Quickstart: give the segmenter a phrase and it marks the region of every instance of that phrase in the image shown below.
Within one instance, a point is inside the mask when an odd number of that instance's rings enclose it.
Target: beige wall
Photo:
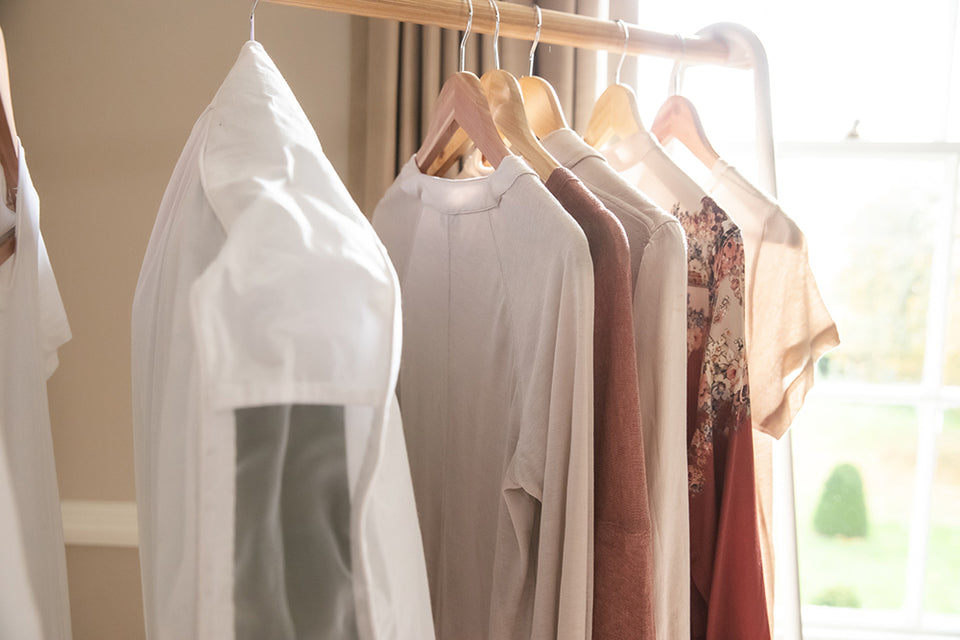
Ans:
[[[73,340],[61,349],[61,366],[49,383],[51,416],[60,489],[63,499],[134,500],[130,394],[130,311],[139,268],[163,190],[194,121],[209,102],[247,37],[250,2],[234,0],[83,0],[31,0],[27,2],[0,2],[0,23],[6,36],[15,118],[41,202],[41,226],[73,331]],[[349,164],[351,19],[345,16],[260,3],[256,35],[277,63],[314,125],[330,159],[343,176]],[[74,547],[67,550],[76,640],[132,640],[142,635],[136,551],[130,549]]]

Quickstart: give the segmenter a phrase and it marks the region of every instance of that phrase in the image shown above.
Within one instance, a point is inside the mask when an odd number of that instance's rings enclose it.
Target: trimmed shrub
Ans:
[[[868,523],[862,478],[858,469],[851,464],[840,464],[834,468],[826,481],[814,515],[814,531],[826,536],[866,537],[868,530]]]

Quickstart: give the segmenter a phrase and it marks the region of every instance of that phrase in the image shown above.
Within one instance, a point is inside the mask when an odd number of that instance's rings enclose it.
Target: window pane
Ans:
[[[912,408],[899,406],[873,406],[811,398],[800,414],[794,426],[795,481],[799,556],[802,600],[804,604],[871,609],[899,609],[904,603],[907,555],[917,438],[917,416]]]
[[[764,44],[770,61],[774,115],[779,140],[841,140],[856,119],[861,120],[860,133],[868,140],[908,140],[931,141],[943,138],[949,117],[958,120],[958,109],[947,110],[951,84],[951,55],[955,2],[951,0],[917,0],[897,10],[866,0],[810,0],[791,9],[770,10],[770,4],[761,0],[693,0],[681,3],[643,3],[640,16],[642,26],[656,30],[689,34],[707,25],[725,21],[739,22],[753,30]],[[712,69],[685,84],[685,93],[700,87],[707,93],[695,101],[699,105],[708,100],[751,111],[752,87],[731,92],[722,83],[721,75]],[[662,101],[667,75],[641,76],[640,92],[656,92]],[[715,137],[722,135],[707,127],[708,134]]]
[[[944,427],[938,439],[938,457],[931,497],[931,526],[928,546],[924,608],[927,612],[949,614],[960,614],[960,409],[945,412]]]
[[[946,347],[944,375],[944,383],[950,385],[960,385],[960,212],[954,222],[954,233],[952,250],[951,283],[949,306],[949,313],[946,338]]]
[[[779,168],[781,201],[808,236],[811,262],[820,291],[840,331],[841,345],[821,359],[819,366],[824,378],[864,382],[919,382],[922,373],[931,264],[936,225],[945,205],[945,165],[937,159],[928,161],[890,158],[782,158]]]

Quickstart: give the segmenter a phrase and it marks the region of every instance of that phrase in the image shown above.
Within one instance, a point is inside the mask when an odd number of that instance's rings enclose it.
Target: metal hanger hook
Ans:
[[[627,47],[629,36],[629,32],[625,22],[621,19],[617,19],[617,23],[623,32],[624,37],[622,53],[616,69],[615,78],[615,84],[620,84],[620,80],[621,72],[625,57],[627,53]]]
[[[259,0],[254,0],[254,2],[250,14],[250,40],[255,40],[255,13]]]
[[[680,58],[675,61],[671,72],[669,88],[670,95],[678,95],[681,93],[684,73],[686,68],[686,40],[679,32],[674,35],[679,40],[681,52]]]
[[[493,47],[496,69],[500,70],[499,40],[500,24],[500,15],[499,8],[495,0],[487,0],[495,14],[495,22]]]
[[[537,47],[539,43],[542,27],[542,12],[539,5],[535,3],[534,7],[536,11],[537,20],[535,36],[529,54],[529,76],[533,76],[534,70],[534,58]]]
[[[462,74],[465,70],[465,51],[466,43],[472,30],[473,8],[472,0],[467,0],[468,6],[468,18],[464,33],[460,42],[459,61],[459,70]]]

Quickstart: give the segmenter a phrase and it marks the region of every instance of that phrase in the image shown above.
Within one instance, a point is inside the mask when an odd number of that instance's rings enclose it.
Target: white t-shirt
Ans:
[[[748,181],[732,166],[720,159],[713,166],[706,189],[740,227],[744,243],[746,275],[746,329],[749,365],[751,369],[751,409],[755,428],[778,438],[786,432],[814,382],[814,366],[822,354],[840,344],[837,328],[823,302],[809,264],[806,240],[802,232],[775,201]]]
[[[375,209],[373,221],[397,269],[403,294],[404,344],[399,393],[423,537],[438,638],[513,640],[582,640],[590,634],[592,601],[593,320],[594,288],[592,261],[584,233],[519,156],[507,156],[491,174],[459,181],[423,175],[411,158]]]
[[[401,343],[399,287],[386,251],[338,178],[298,102],[261,45],[250,40],[191,133],[164,196],[140,274],[133,309],[133,397],[140,548],[147,635],[152,640],[331,637],[386,640],[433,639],[425,567],[395,390]]]
[[[17,252],[0,266],[0,362],[3,368],[0,390],[0,566],[4,575],[0,581],[0,637],[21,640],[69,640],[71,631],[62,523],[51,432],[46,383],[58,365],[57,349],[72,337],[39,226],[39,200],[28,171],[22,146],[19,159],[19,185],[16,215]],[[0,179],[0,194],[6,190]]]
[[[686,320],[687,264],[684,233],[677,219],[652,202],[618,174],[600,154],[571,129],[559,129],[545,136],[540,142],[554,157],[577,176],[621,222],[629,240],[633,286],[633,317],[643,433],[647,488],[653,528],[655,620],[658,638],[665,640],[689,637],[689,521],[687,509],[677,509],[687,498],[686,411]]]

